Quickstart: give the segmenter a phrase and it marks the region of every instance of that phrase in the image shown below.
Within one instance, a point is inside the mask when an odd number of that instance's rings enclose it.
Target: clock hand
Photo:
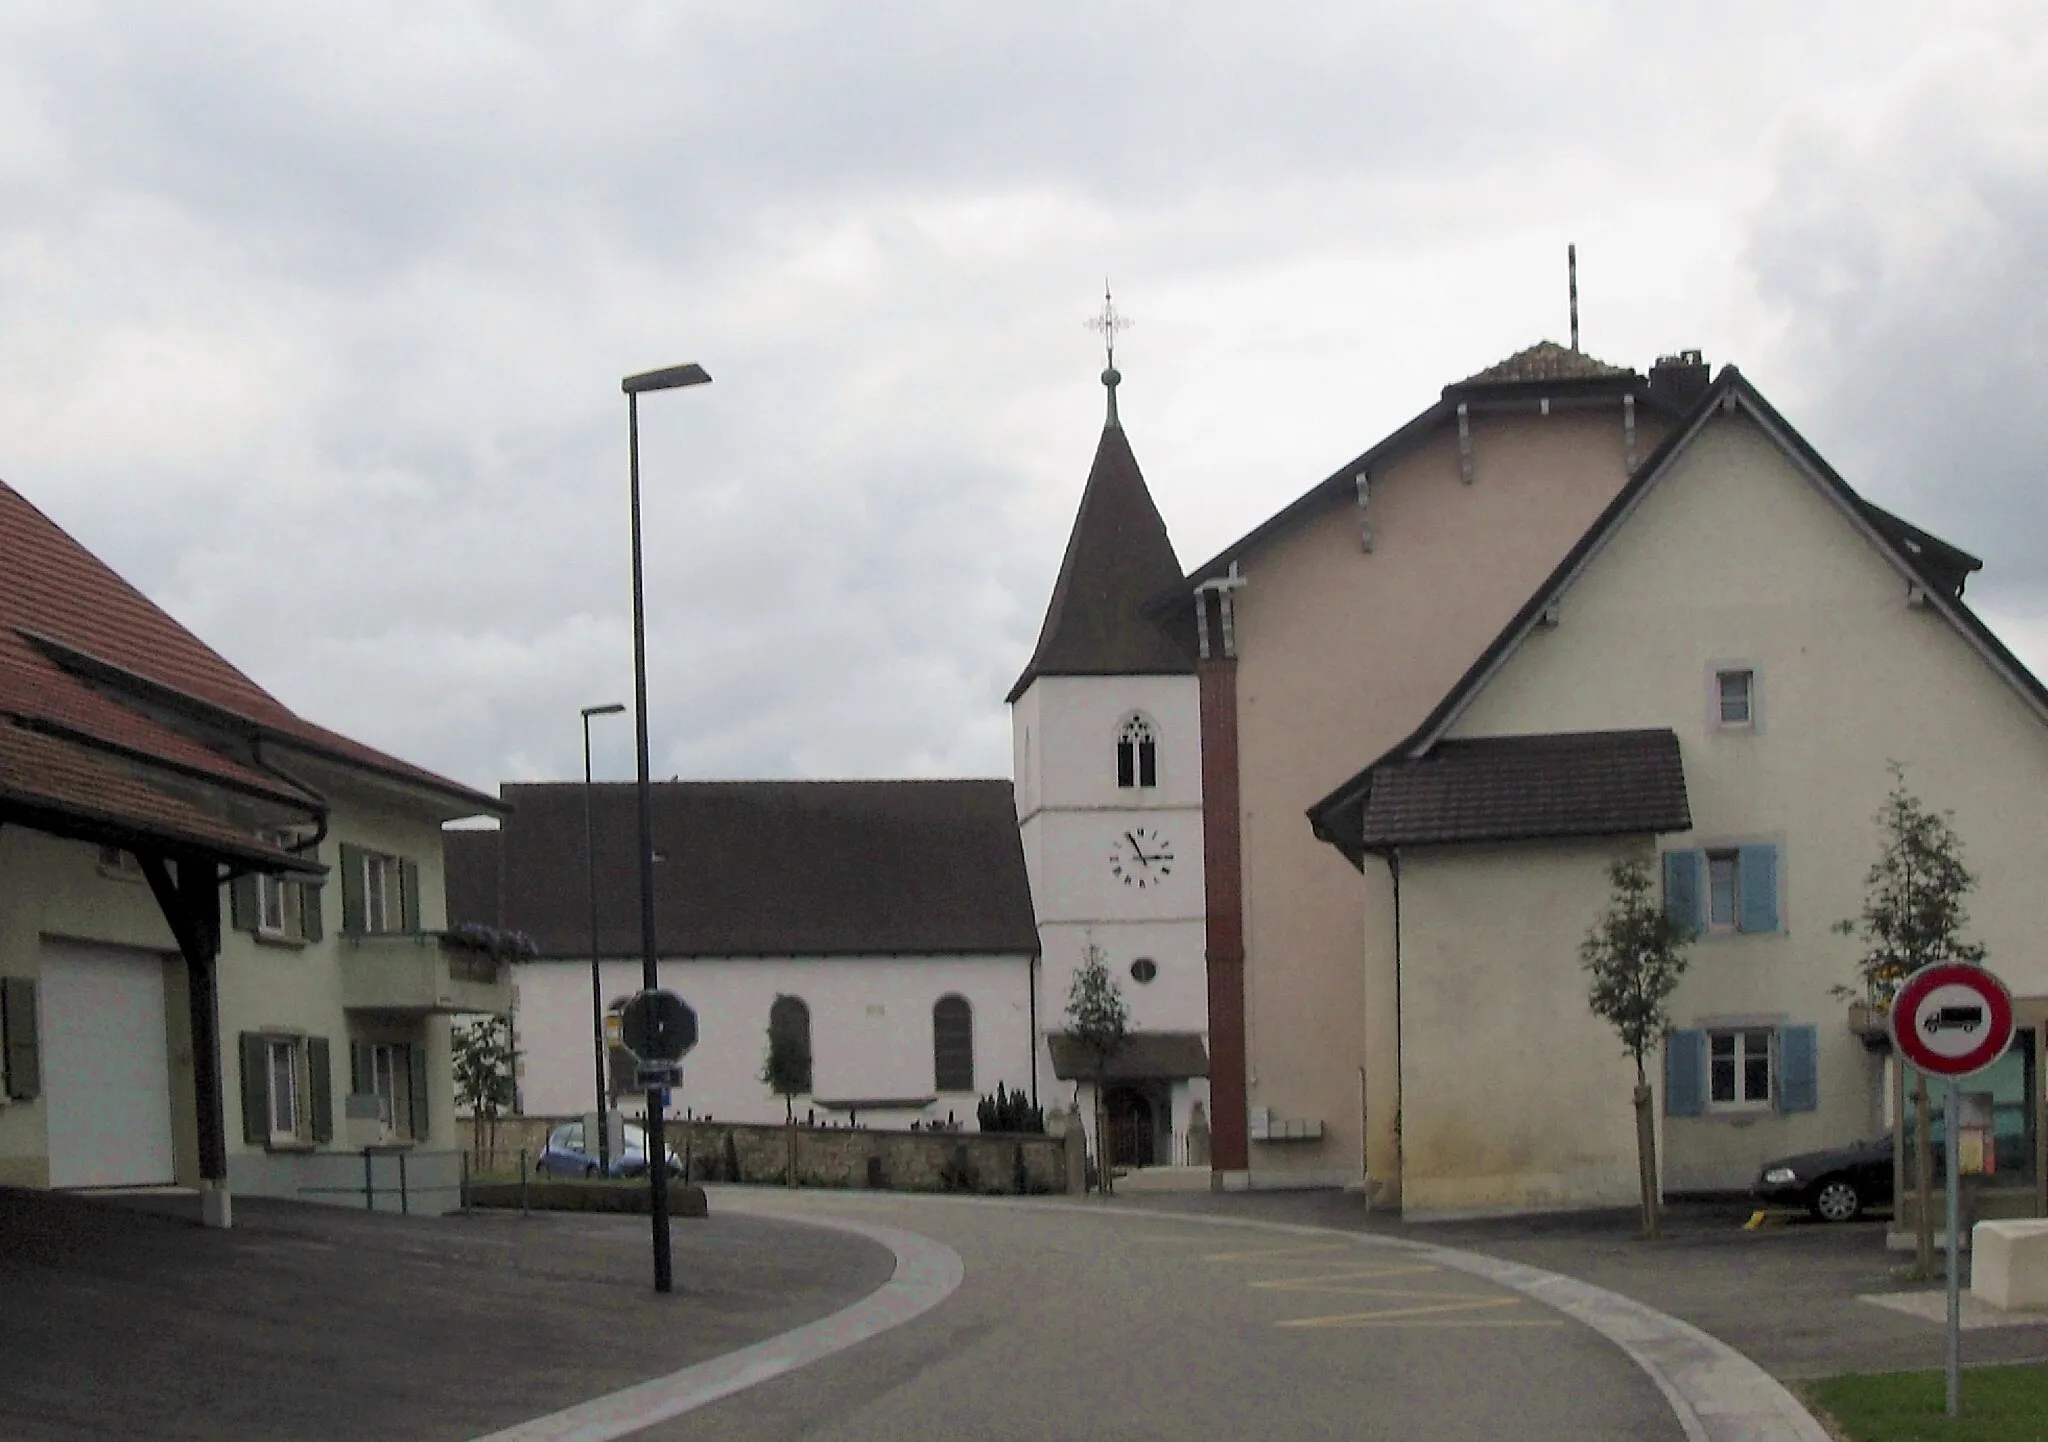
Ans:
[[[1130,843],[1135,858],[1142,863],[1149,864],[1152,858],[1147,857],[1131,832],[1127,831],[1124,838]]]

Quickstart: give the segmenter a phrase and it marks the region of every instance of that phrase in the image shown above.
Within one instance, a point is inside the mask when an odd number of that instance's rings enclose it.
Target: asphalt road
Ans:
[[[1254,1442],[1258,1439],[1557,1439],[1655,1442],[1684,1436],[1663,1395],[1633,1363],[1599,1335],[1518,1294],[1418,1259],[1336,1238],[1289,1237],[1255,1229],[1132,1216],[1108,1206],[1093,1214],[915,1197],[803,1193],[785,1199],[757,1192],[747,1208],[830,1215],[910,1230],[952,1246],[965,1264],[965,1281],[945,1303],[888,1333],[637,1434],[648,1441],[952,1442],[959,1438],[1118,1442]]]

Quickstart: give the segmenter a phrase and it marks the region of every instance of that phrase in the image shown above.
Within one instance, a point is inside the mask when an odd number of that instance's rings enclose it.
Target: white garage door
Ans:
[[[50,1184],[54,1187],[119,1186],[170,1183],[174,1170],[163,959],[152,953],[44,943],[40,985],[43,1090],[49,1131]]]

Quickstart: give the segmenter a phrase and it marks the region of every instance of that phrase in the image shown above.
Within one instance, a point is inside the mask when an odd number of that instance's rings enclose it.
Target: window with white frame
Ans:
[[[1708,1103],[1716,1109],[1769,1109],[1773,1099],[1773,1031],[1768,1027],[1708,1032]]]
[[[302,1048],[300,1039],[295,1037],[270,1037],[265,1040],[267,1063],[269,1140],[274,1144],[288,1144],[300,1141],[302,1128],[301,1084],[300,1077]]]
[[[1151,725],[1145,718],[1134,714],[1126,719],[1119,731],[1116,750],[1117,784],[1120,789],[1149,788],[1157,786],[1157,738]]]
[[[418,864],[403,856],[380,852],[345,842],[340,846],[344,934],[354,935],[417,933],[421,927],[421,878]]]
[[[1708,885],[1707,930],[1717,932],[1735,931],[1739,927],[1741,887],[1740,853],[1735,849],[1706,851]]]
[[[1719,726],[1726,729],[1753,729],[1756,722],[1755,671],[1748,668],[1729,668],[1716,671],[1716,709]]]
[[[413,1136],[411,1046],[400,1043],[372,1043],[368,1047],[371,1089],[378,1099],[380,1120],[397,1136],[408,1137]]]
[[[396,858],[379,853],[365,852],[363,858],[364,931],[369,932],[389,932],[401,929],[401,887]]]

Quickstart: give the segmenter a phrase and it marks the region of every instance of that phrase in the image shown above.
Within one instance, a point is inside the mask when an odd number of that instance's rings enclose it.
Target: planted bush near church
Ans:
[[[1032,1103],[1023,1092],[1009,1092],[1004,1084],[999,1082],[997,1092],[992,1096],[983,1096],[977,1104],[977,1118],[979,1129],[984,1132],[1044,1134],[1045,1127],[1042,1109]]]

